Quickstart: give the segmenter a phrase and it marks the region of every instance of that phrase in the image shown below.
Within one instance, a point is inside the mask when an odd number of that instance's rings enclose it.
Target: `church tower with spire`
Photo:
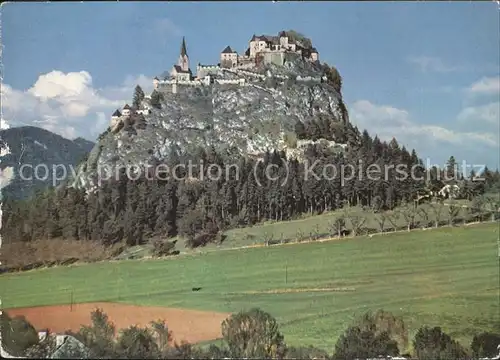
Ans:
[[[178,61],[178,65],[182,70],[183,71],[188,72],[189,70],[189,58],[187,52],[185,38],[183,37],[181,46],[180,55]]]

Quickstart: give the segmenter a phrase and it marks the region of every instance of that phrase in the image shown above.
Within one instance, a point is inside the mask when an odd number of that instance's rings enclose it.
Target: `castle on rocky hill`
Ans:
[[[245,78],[230,80],[217,79],[217,73],[223,69],[249,69],[262,64],[274,64],[279,66],[283,66],[285,62],[285,55],[291,53],[300,55],[305,59],[312,62],[319,62],[319,52],[313,47],[296,40],[292,40],[287,32],[282,31],[276,36],[263,35],[259,36],[253,35],[249,42],[249,45],[244,54],[239,54],[229,46],[223,49],[220,55],[220,62],[215,65],[203,65],[198,63],[195,77],[190,68],[185,39],[184,37],[182,41],[180,53],[177,64],[174,65],[170,72],[154,78],[153,82],[155,89],[168,87],[175,94],[179,85],[189,85],[193,86],[206,85],[214,83],[243,85],[245,82]]]
[[[161,75],[153,78],[154,90],[172,93],[177,93],[180,87],[207,86],[213,84],[245,86],[248,82],[245,77],[250,76],[262,81],[266,76],[250,70],[262,64],[273,64],[281,67],[286,63],[286,54],[292,54],[312,63],[319,63],[319,52],[311,45],[294,39],[293,35],[282,30],[277,36],[262,35],[258,36],[253,35],[244,54],[239,54],[228,45],[220,52],[220,63],[211,65],[203,65],[198,63],[195,76],[192,72],[185,39],[183,36],[178,60],[169,72],[165,72]],[[126,104],[120,113],[119,109],[113,113],[110,124],[112,129],[118,128],[121,123],[136,115],[145,115],[151,112],[150,97],[146,96],[140,109],[135,109]],[[233,75],[231,79],[222,78],[221,72],[227,72]],[[303,80],[323,81],[323,78],[313,79],[309,77]],[[299,76],[297,80],[301,80]]]

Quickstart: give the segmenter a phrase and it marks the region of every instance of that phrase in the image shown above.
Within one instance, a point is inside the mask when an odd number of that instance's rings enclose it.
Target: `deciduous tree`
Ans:
[[[231,357],[238,358],[264,358],[266,359],[275,358],[283,354],[285,350],[284,337],[279,331],[277,321],[269,314],[259,309],[255,308],[247,312],[242,312],[232,315],[222,323],[222,332],[223,338],[228,347]]]

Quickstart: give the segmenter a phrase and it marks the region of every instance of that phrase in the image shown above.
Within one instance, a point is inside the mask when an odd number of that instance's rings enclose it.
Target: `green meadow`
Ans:
[[[71,297],[77,302],[107,301],[230,312],[257,307],[269,312],[278,319],[288,345],[313,345],[331,351],[338,337],[356,316],[370,310],[384,309],[402,315],[412,334],[422,325],[438,325],[465,344],[469,344],[474,333],[493,329],[499,325],[498,310],[499,263],[497,241],[499,235],[498,222],[461,227],[432,229],[390,234],[372,237],[357,237],[319,243],[309,243],[202,253],[157,260],[128,260],[60,267],[4,275],[0,276],[0,294],[4,308],[69,303]],[[191,287],[202,287],[200,292],[192,292]],[[312,289],[331,289],[320,292]]]
[[[323,239],[331,237],[333,233],[331,225],[337,216],[346,216],[345,210],[336,210],[317,215],[305,215],[301,218],[289,221],[263,222],[250,227],[235,228],[225,231],[226,238],[223,243],[218,245],[211,243],[200,249],[192,249],[186,248],[183,239],[179,239],[175,247],[182,252],[205,252],[210,250],[231,249],[264,244],[266,239],[278,242],[282,240],[294,243],[299,237],[306,241],[313,236],[317,236]],[[380,226],[377,220],[377,214],[358,208],[354,207],[349,210],[349,214],[357,215],[365,219],[363,226],[366,229],[370,229],[375,232],[380,232]],[[119,255],[116,259],[140,258],[151,255],[152,245],[141,245],[129,248]],[[463,218],[468,216],[467,208],[472,202],[465,200],[455,201],[456,206],[466,206],[459,209],[457,216]],[[436,215],[429,204],[423,204],[418,207],[427,213],[428,217],[427,221],[434,221]],[[439,220],[445,223],[449,221],[449,208],[446,203],[441,209]],[[405,228],[407,224],[403,216],[399,216],[395,221],[396,226]],[[384,231],[388,231],[394,225],[387,219],[384,225]],[[424,221],[422,213],[418,213],[415,221]],[[346,220],[346,229],[351,230],[350,221]]]

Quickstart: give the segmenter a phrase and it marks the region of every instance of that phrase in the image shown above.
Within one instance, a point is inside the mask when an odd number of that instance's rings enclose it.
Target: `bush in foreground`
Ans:
[[[379,335],[386,331],[390,339],[397,342],[399,351],[401,353],[405,352],[409,345],[408,330],[402,318],[381,309],[373,313],[372,312],[368,312],[359,319],[358,323],[361,328],[370,331],[371,328],[375,329],[375,334]]]
[[[396,341],[391,339],[387,331],[383,331],[378,333],[375,325],[369,325],[371,326],[361,328],[357,326],[349,327],[340,337],[335,346],[334,359],[342,360],[347,359],[361,359],[372,358],[382,356],[395,356],[399,355],[399,349]]]
[[[102,310],[97,309],[91,313],[91,326],[82,326],[77,333],[66,332],[76,339],[74,348],[63,347],[56,350],[54,338],[49,336],[39,341],[37,332],[27,320],[21,317],[11,318],[4,312],[1,317],[3,349],[12,355],[34,358],[111,358],[134,359],[212,359],[235,358],[288,359],[330,359],[329,354],[323,350],[312,347],[287,347],[276,320],[268,313],[256,308],[231,315],[221,325],[223,337],[220,347],[213,344],[204,350],[188,343],[172,343],[172,337],[167,325],[163,320],[154,321],[147,327],[132,326],[117,333],[116,328]],[[407,330],[402,319],[388,312],[381,310],[374,313],[369,312],[355,321],[339,338],[332,356],[332,360],[363,359],[399,355],[398,341],[404,345],[407,341]],[[420,360],[449,360],[470,359],[465,349],[456,341],[438,327],[422,327],[417,332],[413,341],[416,357]],[[496,356],[500,335],[486,332],[474,336],[471,346],[473,358]]]
[[[474,358],[493,357],[498,354],[498,346],[500,346],[500,334],[487,332],[484,332],[474,336],[470,347]]]
[[[419,360],[454,360],[465,359],[467,358],[467,354],[465,350],[458,342],[442,331],[440,327],[429,328],[424,326],[417,331],[413,343],[416,355]]]
[[[8,353],[14,356],[25,356],[28,349],[33,346],[39,343],[38,331],[22,316],[17,316],[13,318],[10,317],[7,312],[3,311],[0,315],[0,323],[2,339],[2,346]]]
[[[274,358],[283,356],[285,349],[284,337],[279,331],[277,321],[269,314],[259,309],[255,308],[247,312],[242,312],[232,315],[222,323],[222,332],[223,338],[228,347],[231,357],[244,358]]]

